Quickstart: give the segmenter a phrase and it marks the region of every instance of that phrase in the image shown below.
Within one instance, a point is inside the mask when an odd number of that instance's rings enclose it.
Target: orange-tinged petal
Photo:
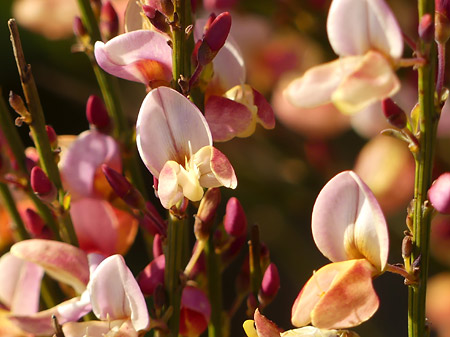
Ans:
[[[392,67],[390,61],[384,56],[378,52],[370,51],[361,58],[360,62],[352,72],[346,75],[332,94],[331,99],[341,112],[348,114],[353,114],[365,108],[375,102],[394,95],[400,88],[400,82]]]
[[[369,319],[378,309],[379,301],[372,284],[372,276],[376,271],[370,263],[364,259],[359,259],[329,264],[323,267],[316,272],[306,284],[298,296],[292,309],[292,323],[296,326],[302,326],[311,323],[315,326],[322,329],[338,329],[356,326]]]
[[[364,257],[380,271],[384,269],[387,262],[389,245],[387,225],[379,204],[373,194],[364,182],[353,171],[343,171],[327,183],[317,197],[312,214],[312,230],[315,243],[321,252],[333,262],[355,259]]]

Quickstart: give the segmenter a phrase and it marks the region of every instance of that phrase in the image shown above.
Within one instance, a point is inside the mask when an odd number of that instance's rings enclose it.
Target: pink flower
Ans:
[[[401,84],[394,71],[394,66],[403,54],[403,42],[400,28],[392,12],[383,0],[362,0],[357,2],[350,0],[333,0],[330,9],[327,22],[327,30],[330,43],[335,53],[341,57],[337,60],[314,67],[308,71],[300,78],[294,80],[285,92],[293,104],[303,107],[313,107],[332,102],[341,111],[348,114],[352,114],[363,109],[372,103],[391,96],[399,90]]]
[[[166,208],[170,208],[185,197],[190,200],[197,201],[203,197],[203,188],[224,186],[230,188],[235,188],[237,184],[236,176],[232,167],[225,155],[212,146],[212,138],[207,122],[197,107],[185,97],[174,90],[166,87],[161,87],[151,91],[145,98],[140,110],[137,121],[136,130],[138,150],[141,157],[148,169],[159,180],[157,192],[162,204]]]
[[[318,196],[314,206],[312,217],[312,230],[315,243],[321,252],[333,262],[316,271],[300,292],[292,308],[292,323],[296,326],[303,326],[311,323],[315,326],[322,329],[336,329],[356,326],[368,319],[374,314],[378,307],[379,301],[372,284],[372,277],[383,272],[387,263],[389,242],[386,223],[381,209],[372,193],[365,183],[353,171],[346,171],[339,174],[327,183]]]

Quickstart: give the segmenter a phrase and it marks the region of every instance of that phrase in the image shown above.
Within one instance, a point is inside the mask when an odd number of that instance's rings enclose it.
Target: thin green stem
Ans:
[[[6,184],[0,183],[0,195],[2,202],[5,206],[14,223],[14,228],[19,240],[25,240],[30,238],[30,237],[27,231],[20,215],[17,209],[15,202],[9,189]]]
[[[36,85],[33,76],[30,65],[26,63],[21,43],[17,25],[14,19],[9,19],[8,24],[11,36],[11,40],[21,82],[26,101],[32,120],[29,125],[32,137],[34,141],[39,157],[41,166],[49,178],[54,184],[58,191],[58,200],[62,208],[64,203],[65,192],[62,187],[62,184],[59,172],[46,130],[45,125],[45,119]],[[78,247],[78,242],[69,213],[65,212],[62,222],[63,226],[60,229],[60,233],[68,234],[63,236],[64,240]]]
[[[429,257],[429,240],[430,236],[431,212],[426,212],[427,192],[432,182],[432,172],[437,125],[439,117],[436,107],[435,96],[435,69],[436,49],[434,44],[425,44],[422,40],[419,44],[421,55],[427,55],[428,63],[418,69],[419,85],[419,97],[420,115],[419,122],[419,151],[415,156],[416,163],[414,197],[413,226],[413,240],[414,248],[410,259],[411,265],[420,258],[419,269],[419,281],[417,285],[410,286],[408,296],[409,300],[408,307],[408,329],[409,337],[422,337],[427,336],[427,330],[425,312],[425,305]],[[428,13],[434,18],[434,0],[419,0],[419,18]]]
[[[185,240],[184,229],[186,225],[185,219],[180,219],[171,214],[170,213],[168,228],[167,244],[165,254],[166,261],[165,272],[165,287],[168,298],[168,302],[173,311],[171,316],[168,322],[168,326],[170,331],[170,336],[174,337],[178,336],[180,315],[180,307],[182,288],[180,276],[182,275],[184,268],[184,260],[183,251],[186,244]]]
[[[208,329],[208,337],[223,337],[223,324],[222,313],[223,309],[222,300],[222,286],[221,269],[219,257],[214,250],[213,239],[211,235],[204,249],[206,257],[207,267],[208,290],[208,294],[211,307],[211,317]]]

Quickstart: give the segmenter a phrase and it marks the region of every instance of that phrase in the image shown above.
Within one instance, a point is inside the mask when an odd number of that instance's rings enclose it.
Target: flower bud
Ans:
[[[85,27],[82,22],[81,18],[75,15],[73,23],[73,27],[74,35],[81,40],[85,40],[88,35],[88,33]]]
[[[237,0],[203,0],[203,4],[206,10],[209,11],[229,9],[234,6],[237,2]]]
[[[54,201],[56,197],[56,188],[52,182],[49,179],[43,170],[39,166],[34,166],[31,171],[30,180],[31,186],[33,190],[39,197],[45,201],[50,202]]]
[[[167,232],[167,225],[155,207],[151,202],[146,202],[146,208],[144,212],[144,216],[141,220],[141,226],[148,231],[153,235],[159,234],[165,236]]]
[[[110,125],[111,121],[105,106],[102,101],[99,97],[95,95],[91,95],[88,99],[86,106],[86,116],[89,123],[90,124],[101,131],[107,129]]]
[[[53,150],[57,148],[58,146],[58,140],[57,135],[54,129],[49,125],[47,125],[45,126],[47,135],[50,143],[50,145]]]
[[[436,0],[435,7],[435,39],[437,43],[442,44],[446,43],[450,36],[450,20],[449,22],[450,14],[450,2],[447,0]]]
[[[148,296],[152,296],[158,284],[164,284],[165,257],[164,255],[160,255],[150,262],[137,277],[137,281],[141,290],[144,295]]]
[[[450,214],[450,172],[446,172],[439,176],[439,179],[435,180],[433,184],[430,188],[428,192],[428,197],[431,203],[436,210],[441,213],[446,214]]]
[[[12,108],[21,116],[16,121],[16,125],[20,126],[22,122],[29,124],[32,122],[32,117],[31,115],[25,106],[25,105],[21,97],[13,92],[14,91],[10,91],[9,96],[9,103]]]
[[[409,258],[411,255],[413,247],[412,237],[408,235],[407,235],[403,238],[402,243],[402,255],[403,259]]]
[[[152,17],[151,17],[147,15],[152,25],[159,30],[164,33],[169,33],[170,31],[170,25],[168,24],[166,16],[159,11],[160,10],[155,10],[153,13]]]
[[[221,258],[223,265],[228,265],[239,253],[246,242],[247,239],[246,236],[239,236],[241,237],[236,237],[222,253]]]
[[[220,203],[221,196],[219,188],[209,188],[205,194],[202,199],[197,213],[195,217],[194,232],[197,240],[207,240],[209,237],[212,224],[218,207]]]
[[[432,22],[432,18],[430,14],[428,13],[421,17],[418,28],[418,32],[419,36],[424,42],[428,43],[432,41],[434,37],[434,23]]]
[[[155,234],[153,241],[153,247],[152,251],[153,253],[153,257],[156,258],[163,254],[162,239],[161,235],[159,234]]]
[[[223,221],[224,227],[228,234],[235,237],[239,237],[245,234],[247,230],[247,220],[242,206],[237,198],[233,197],[228,200],[226,208],[226,213]]]
[[[112,5],[110,1],[106,1],[101,8],[100,19],[100,29],[102,37],[107,41],[118,35],[119,21],[117,13]]]
[[[202,42],[198,49],[197,54],[197,58],[200,65],[204,66],[211,62],[214,58],[218,52],[224,45],[229,34],[231,27],[231,16],[228,12],[224,12],[215,18],[210,25],[206,25],[207,29]]]
[[[34,238],[46,239],[50,239],[50,233],[45,223],[39,214],[30,208],[26,208],[24,215],[24,223],[27,230]]]
[[[187,286],[183,289],[180,308],[180,319],[179,332],[182,336],[193,337],[200,336],[206,329],[210,320],[211,310],[210,304],[208,298],[204,292],[198,288],[193,286]]]
[[[143,209],[145,206],[145,202],[142,196],[138,190],[121,174],[113,169],[109,167],[105,164],[102,165],[102,170],[107,180],[116,194],[123,200],[124,200],[126,204],[135,209]]]
[[[402,129],[406,127],[407,120],[405,112],[396,104],[389,98],[386,99],[382,101],[382,106],[383,112],[389,123],[395,127]]]
[[[275,297],[280,287],[280,280],[278,270],[274,263],[270,263],[265,272],[262,280],[261,287],[259,293],[259,299],[260,303],[264,306],[268,305]]]

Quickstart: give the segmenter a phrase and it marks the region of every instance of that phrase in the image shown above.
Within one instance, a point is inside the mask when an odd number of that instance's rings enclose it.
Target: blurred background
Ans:
[[[225,7],[230,7],[233,19],[232,34],[244,53],[248,71],[248,82],[271,101],[277,117],[277,127],[270,132],[259,127],[253,137],[217,144],[233,164],[239,181],[238,188],[232,191],[223,189],[222,201],[234,195],[240,200],[246,212],[249,223],[259,225],[262,240],[270,250],[271,259],[279,268],[281,283],[279,294],[264,314],[284,329],[290,329],[290,309],[299,291],[315,270],[328,263],[315,246],[311,235],[310,218],[315,198],[324,184],[336,174],[344,170],[354,169],[372,188],[384,210],[389,224],[391,250],[389,260],[391,264],[402,262],[401,247],[405,225],[406,208],[412,197],[414,170],[414,163],[406,145],[386,136],[378,136],[379,132],[388,126],[384,120],[379,105],[375,105],[351,118],[343,116],[331,106],[314,109],[298,109],[286,102],[281,93],[286,84],[312,66],[336,58],[327,41],[325,23],[330,0],[262,0],[206,1],[203,6],[218,13]],[[86,54],[70,52],[75,40],[72,34],[72,21],[77,12],[75,0],[1,0],[0,7],[0,93],[6,100],[9,90],[22,94],[9,38],[7,19],[17,17],[26,61],[31,64],[48,124],[53,126],[58,135],[78,134],[89,127],[85,117],[85,104],[89,95],[100,93]],[[354,329],[362,336],[370,337],[387,336],[407,336],[407,289],[400,276],[386,273],[374,281],[381,304],[373,319]],[[440,216],[432,235],[434,253],[430,271],[431,275],[447,270],[450,263],[450,219]],[[120,80],[122,105],[129,117],[130,123],[134,122],[146,91],[142,85]],[[403,29],[412,39],[416,39],[417,15],[414,1],[396,0],[389,2]],[[436,175],[450,168],[450,124],[445,110],[439,136],[436,166]],[[409,69],[401,72],[402,89],[396,100],[408,113],[416,102],[415,72]],[[234,286],[234,276],[244,258],[242,253],[238,261],[225,274],[225,306],[230,305]],[[245,335],[241,327],[245,317],[245,309],[241,308],[233,323],[232,337]],[[125,1],[113,0],[113,4],[120,16],[126,5]],[[139,261],[130,267],[137,273],[148,261]],[[23,127],[21,131],[25,143],[31,144],[26,131]],[[135,261],[136,249],[131,249],[128,260]],[[411,49],[405,46],[405,57],[411,57]],[[151,189],[151,176],[145,172]],[[202,6],[199,2],[198,11],[201,16]]]

